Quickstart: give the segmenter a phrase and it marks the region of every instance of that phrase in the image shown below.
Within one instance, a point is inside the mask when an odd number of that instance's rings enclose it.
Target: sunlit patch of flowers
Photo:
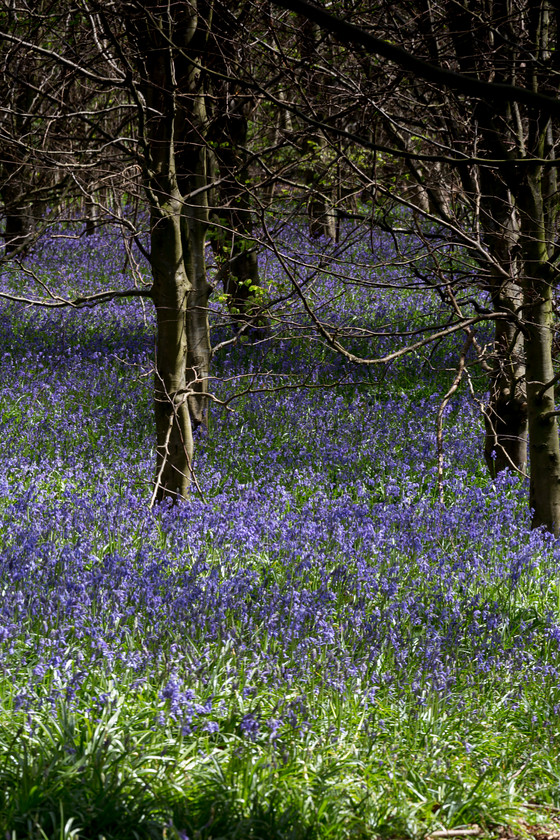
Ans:
[[[12,688],[14,707],[54,706],[60,697],[79,705],[82,689],[99,669],[141,689],[143,680],[161,682],[161,714],[172,716],[186,732],[199,727],[213,732],[234,708],[241,679],[246,701],[262,694],[307,696],[308,709],[317,687],[361,693],[365,701],[381,689],[395,696],[412,692],[421,704],[430,691],[444,695],[476,683],[481,674],[522,687],[528,679],[556,679],[558,626],[555,613],[545,611],[539,623],[521,617],[515,627],[505,607],[516,599],[546,597],[553,591],[558,549],[540,534],[529,534],[523,499],[526,489],[507,475],[494,485],[481,477],[476,409],[464,396],[455,401],[447,450],[447,507],[436,504],[434,488],[434,417],[439,395],[391,394],[390,383],[338,393],[303,390],[249,395],[233,414],[215,412],[209,436],[199,438],[196,471],[205,498],[151,512],[147,508],[153,453],[149,370],[153,344],[152,328],[140,304],[119,302],[85,313],[35,311],[4,304],[1,322],[4,352],[0,372],[3,393],[2,430],[2,644],[4,676]],[[234,348],[218,360],[218,373],[257,373],[263,361],[296,371],[318,364],[311,351],[280,336],[258,347]],[[271,720],[293,724],[294,710],[280,699],[261,710],[258,698],[253,709],[240,715],[240,731],[255,739]],[[111,275],[120,262],[99,236],[88,241],[100,279]],[[75,260],[76,243],[51,255],[63,267],[65,254]],[[550,650],[546,662],[537,652],[544,642]],[[361,380],[360,369],[345,373]],[[296,714],[300,726],[308,711]]]

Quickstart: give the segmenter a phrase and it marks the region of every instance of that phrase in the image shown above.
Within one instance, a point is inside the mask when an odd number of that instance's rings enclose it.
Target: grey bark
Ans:
[[[179,115],[176,162],[178,183],[182,194],[181,226],[185,266],[191,283],[188,296],[185,323],[187,340],[186,376],[189,386],[188,404],[193,429],[208,424],[208,381],[211,349],[208,316],[208,305],[211,287],[207,280],[205,249],[209,218],[209,152],[207,147],[208,119],[206,107],[206,80],[202,61],[209,33],[205,28],[197,26],[192,38],[189,60],[185,60],[185,55],[177,55],[177,78],[181,91],[181,111]],[[206,13],[201,17],[206,20]]]

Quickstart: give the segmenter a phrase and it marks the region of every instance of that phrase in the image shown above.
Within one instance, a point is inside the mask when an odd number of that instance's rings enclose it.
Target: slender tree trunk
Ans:
[[[246,148],[249,125],[249,116],[254,103],[251,98],[238,95],[233,99],[227,87],[222,89],[217,99],[218,109],[214,119],[211,137],[214,149],[213,159],[219,172],[220,184],[218,188],[219,206],[213,215],[218,223],[213,231],[212,244],[226,296],[228,309],[238,326],[245,325],[247,334],[253,338],[265,337],[269,329],[269,321],[263,310],[263,303],[259,292],[261,288],[257,248],[254,241],[253,212],[248,185],[251,179],[248,168]]]
[[[336,242],[337,236],[336,210],[335,212],[332,201],[326,197],[324,193],[311,186],[311,194],[308,203],[309,231],[311,238],[319,238],[324,237]]]
[[[528,432],[524,342],[523,334],[513,319],[511,321],[499,320],[495,322],[494,348],[490,378],[490,395],[485,411],[485,436],[484,455],[490,474],[494,477],[505,468],[525,473],[527,465],[527,440]],[[495,311],[514,313],[518,318],[521,314],[521,291],[516,283],[510,282],[501,286],[493,301]]]
[[[305,179],[309,189],[307,208],[309,223],[309,234],[311,238],[325,237],[336,242],[337,234],[337,220],[332,195],[332,189],[320,183],[316,166],[306,168]],[[326,146],[324,138],[319,135],[315,135],[306,142],[312,144],[312,148],[320,154],[320,160],[326,157]],[[320,167],[326,171],[326,165]]]
[[[5,209],[6,217],[4,237],[6,254],[12,254],[17,252],[28,244],[32,236],[33,230],[33,221],[30,206],[21,206],[7,205]]]
[[[250,338],[263,338],[268,334],[270,326],[268,319],[263,310],[263,302],[258,298],[261,287],[257,247],[251,240],[253,232],[251,213],[245,196],[231,195],[229,206],[221,206],[215,217],[219,224],[212,237],[212,244],[219,270],[229,312],[238,326],[247,325],[246,331]],[[228,201],[225,189],[221,194],[224,201]]]
[[[153,298],[156,309],[157,327],[157,341],[154,400],[155,408],[157,445],[156,452],[156,499],[187,497],[191,480],[193,452],[193,440],[188,404],[189,384],[186,377],[188,348],[187,340],[186,317],[191,286],[184,268],[180,216],[180,203],[176,199],[174,208],[168,205],[169,213],[152,212],[151,255],[153,278]]]
[[[336,242],[337,236],[336,211],[334,205],[333,187],[328,185],[327,143],[323,134],[312,131],[305,137],[303,145],[304,155],[309,158],[305,166],[303,174],[307,187],[307,210],[310,238],[326,237]],[[302,81],[317,110],[316,117],[325,119],[329,111],[329,103],[325,101],[321,102],[322,92],[316,67],[321,60],[321,31],[317,24],[305,17],[300,20],[299,33],[299,43],[302,66]]]
[[[213,231],[212,245],[223,287],[229,312],[238,327],[246,325],[246,334],[253,338],[263,337],[269,332],[269,323],[257,295],[260,285],[260,278],[257,248],[247,237],[252,236],[252,226],[238,207],[220,207],[219,214],[215,214],[220,226]]]
[[[190,307],[197,280],[193,270],[198,264],[192,254],[185,255],[182,218],[184,205],[177,174],[177,146],[185,122],[179,95],[181,86],[177,71],[177,58],[184,59],[184,54],[170,46],[175,38],[186,50],[197,29],[197,5],[169,4],[162,0],[156,0],[148,7],[139,6],[125,17],[130,39],[135,46],[142,77],[138,99],[141,119],[144,157],[144,185],[151,213],[151,257],[153,280],[152,295],[156,309],[157,337],[154,395],[156,426],[156,470],[153,500],[187,498],[192,477],[193,441],[189,402],[195,388],[188,321]]]
[[[86,235],[90,236],[96,233],[99,220],[99,209],[96,203],[91,202],[86,205]]]
[[[189,408],[193,428],[208,424],[208,381],[211,349],[208,316],[208,304],[211,287],[207,280],[205,251],[208,222],[208,200],[207,193],[203,191],[196,194],[194,198],[186,198],[183,205],[182,218],[183,243],[185,263],[191,284],[187,302],[186,325],[188,344],[186,363],[186,377],[190,387]],[[207,166],[208,156],[205,149],[200,149],[195,171],[188,180],[193,192],[200,190],[207,186],[208,180]]]

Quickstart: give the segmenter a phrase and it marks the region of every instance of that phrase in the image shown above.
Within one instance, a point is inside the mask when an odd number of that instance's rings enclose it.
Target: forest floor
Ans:
[[[120,301],[84,311],[39,309],[5,301],[0,306],[0,414],[2,454],[0,468],[0,836],[12,839],[231,838],[327,838],[560,837],[560,544],[543,532],[531,532],[526,481],[507,473],[492,483],[483,464],[481,407],[463,385],[444,410],[444,502],[437,488],[436,414],[455,373],[461,336],[381,370],[350,365],[310,338],[296,309],[278,314],[269,340],[230,344],[216,355],[212,390],[219,401],[237,395],[227,408],[214,401],[209,429],[197,436],[195,469],[199,488],[188,502],[149,509],[154,457],[152,394],[154,315],[143,303]],[[61,294],[129,282],[119,241],[107,232],[75,240],[48,240],[28,259]],[[315,289],[321,312],[341,323],[410,323],[431,305],[426,290],[401,289],[403,268],[394,269],[394,289],[344,285],[326,267]],[[381,236],[376,243],[354,245],[345,258],[362,280],[389,276],[390,246]],[[275,289],[284,282],[276,262],[263,258],[262,275]],[[232,336],[220,320],[218,295],[213,316],[214,341]],[[361,339],[357,332],[351,345],[361,353],[379,351]],[[482,398],[484,383],[473,370],[473,391]],[[6,273],[1,288],[14,290],[17,279]]]

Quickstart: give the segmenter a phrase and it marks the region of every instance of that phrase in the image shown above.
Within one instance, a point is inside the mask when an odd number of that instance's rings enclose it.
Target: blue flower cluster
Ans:
[[[118,302],[85,312],[35,310],[8,303],[1,304],[0,424],[3,455],[0,467],[0,660],[3,703],[17,709],[55,708],[60,701],[95,710],[107,702],[107,682],[124,692],[154,693],[154,726],[171,721],[186,734],[236,728],[246,739],[277,738],[284,727],[303,735],[313,726],[318,695],[353,696],[367,710],[382,696],[407,697],[422,706],[428,696],[475,695],[480,682],[508,687],[508,703],[518,704],[528,683],[559,684],[559,547],[550,537],[530,530],[523,483],[506,473],[492,484],[482,468],[477,406],[459,392],[446,415],[446,506],[440,505],[435,488],[435,415],[446,383],[414,359],[371,377],[304,340],[293,319],[263,344],[228,347],[216,360],[215,393],[223,397],[251,383],[253,391],[232,404],[235,411],[214,410],[210,430],[197,440],[196,472],[203,494],[177,506],[148,510],[154,448],[150,372],[154,341],[152,316],[139,302]],[[45,242],[34,257],[61,291],[128,283],[119,242],[103,232],[86,240]],[[403,322],[417,305],[415,295],[376,289],[374,279],[386,282],[388,269],[370,268],[371,288],[340,284],[321,273],[324,305],[341,324],[385,318]],[[346,384],[338,389],[263,390],[303,376],[308,385],[343,376]],[[281,282],[278,265],[270,257],[262,267],[269,283]],[[438,364],[449,367],[453,346],[440,347]],[[367,267],[365,252],[354,263],[362,281]],[[295,250],[299,231],[288,232]]]

